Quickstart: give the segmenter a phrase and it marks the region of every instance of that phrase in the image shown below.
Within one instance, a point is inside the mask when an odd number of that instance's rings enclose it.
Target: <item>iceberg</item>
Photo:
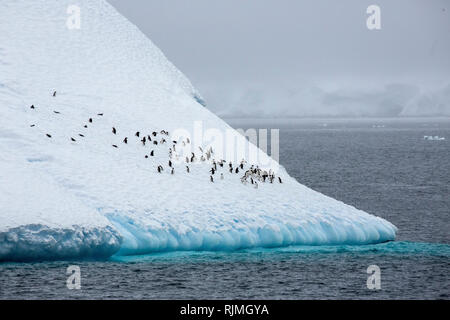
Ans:
[[[389,222],[319,193],[297,182],[280,166],[276,174],[284,183],[260,183],[257,189],[240,181],[240,175],[219,168],[212,183],[211,160],[201,161],[198,149],[195,163],[189,162],[190,173],[186,169],[185,157],[178,154],[188,139],[177,140],[178,151],[166,131],[171,133],[183,128],[188,132],[200,120],[204,130],[237,132],[206,108],[203,98],[190,82],[139,29],[118,13],[113,7],[103,0],[84,0],[79,3],[80,28],[68,28],[67,21],[71,14],[72,1],[58,0],[3,0],[0,4],[0,261],[20,261],[53,259],[106,258],[112,255],[130,255],[179,250],[235,250],[243,248],[298,245],[370,244],[394,240],[397,228]],[[249,150],[273,164],[274,160],[250,143]],[[182,161],[173,162],[174,173],[169,168],[170,152]],[[226,158],[226,165],[237,159]],[[158,173],[159,164],[165,169]]]

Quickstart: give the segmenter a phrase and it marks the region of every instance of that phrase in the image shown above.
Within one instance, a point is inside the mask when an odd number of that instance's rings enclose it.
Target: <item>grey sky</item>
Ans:
[[[233,115],[234,110],[240,110],[239,104],[253,112],[262,112],[268,115],[276,113],[276,108],[266,102],[290,96],[285,102],[295,115],[313,115],[316,108],[324,110],[323,114],[333,114],[337,109],[355,110],[333,106],[333,112],[329,112],[331,95],[344,94],[349,100],[361,102],[361,95],[389,92],[388,100],[392,98],[392,89],[385,90],[391,84],[410,86],[407,91],[415,96],[394,103],[413,105],[408,110],[419,108],[417,100],[424,104],[422,94],[433,95],[432,103],[441,105],[433,107],[431,114],[450,113],[450,89],[446,87],[450,82],[450,1],[442,0],[318,0],[188,0],[107,0],[131,21],[139,27],[194,84],[204,96],[210,108],[220,114]],[[375,3],[381,7],[381,30],[369,31],[366,26],[366,7]],[[308,109],[308,104],[316,107]]]

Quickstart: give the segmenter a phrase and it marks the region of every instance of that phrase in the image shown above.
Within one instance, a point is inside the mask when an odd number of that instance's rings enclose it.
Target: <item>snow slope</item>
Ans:
[[[184,129],[192,133],[190,146],[200,159],[197,145],[205,145],[194,136],[193,129],[195,121],[202,121],[203,131],[213,127],[221,132],[232,129],[198,102],[203,100],[186,77],[169,62],[155,45],[104,0],[84,0],[78,2],[81,10],[81,30],[66,28],[67,10],[72,1],[50,0],[3,0],[0,4],[0,260],[25,260],[91,257],[106,257],[115,253],[125,255],[171,250],[228,250],[259,246],[270,247],[297,244],[365,244],[394,240],[397,228],[390,223],[314,191],[298,183],[281,168],[277,173],[284,183],[260,183],[258,189],[241,183],[239,174],[229,173],[226,166],[214,175],[214,183],[210,182],[210,163],[197,160],[187,173],[183,162],[175,164],[175,173],[171,175],[167,164],[169,143],[157,146],[147,143],[144,147],[135,134],[136,130],[146,135],[154,131]],[[268,156],[250,144],[249,153],[257,152],[263,161]],[[160,163],[165,169],[161,174],[156,171]],[[146,158],[153,149],[156,156]],[[117,128],[117,134],[112,134],[112,127]],[[181,139],[177,153],[181,154]],[[123,143],[124,137],[128,137],[128,144]]]

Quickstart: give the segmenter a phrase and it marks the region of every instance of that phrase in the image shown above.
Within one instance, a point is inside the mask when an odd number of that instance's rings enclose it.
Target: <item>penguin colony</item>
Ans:
[[[272,170],[267,171],[261,169],[257,166],[253,165],[248,165],[244,159],[235,167],[232,162],[227,162],[222,159],[218,160],[214,158],[214,151],[212,147],[205,150],[199,146],[199,153],[191,152],[190,156],[185,156],[186,170],[180,170],[190,174],[190,166],[188,165],[199,161],[211,164],[209,180],[212,183],[216,182],[215,177],[221,180],[225,180],[224,172],[229,172],[232,176],[236,175],[243,174],[239,179],[243,185],[251,184],[256,190],[258,187],[258,183],[273,183],[276,181],[281,184],[282,180],[280,176],[277,177]],[[161,130],[160,132],[154,131],[148,134],[141,133],[140,131],[136,131],[134,135],[138,143],[145,147],[147,145],[160,146],[167,143],[169,135],[168,130]],[[174,159],[179,160],[179,155],[177,154],[176,147],[179,143],[183,146],[190,144],[189,137],[180,141],[171,140],[173,146],[168,149],[169,160],[167,164],[171,175],[175,175]],[[95,120],[91,117],[87,119],[87,124],[82,125],[86,130]],[[164,172],[164,166],[161,164],[157,164],[156,171],[161,174]],[[150,152],[145,154],[144,158],[154,157],[155,153],[155,149],[151,149]],[[114,135],[118,135],[118,131],[116,127],[112,127],[110,132]],[[130,142],[129,137],[123,137],[122,143],[127,144]],[[35,112],[39,111],[35,104],[29,107]],[[79,141],[71,136],[69,141],[75,144]],[[44,134],[49,140],[53,137],[49,132]],[[52,113],[60,115],[62,113],[54,109]],[[113,148],[119,149],[119,144],[112,144]],[[97,113],[97,117],[102,117],[105,113]],[[78,137],[84,138],[85,134],[79,133]],[[36,123],[29,126],[32,128],[36,127]],[[56,97],[56,91],[53,91],[53,97]]]

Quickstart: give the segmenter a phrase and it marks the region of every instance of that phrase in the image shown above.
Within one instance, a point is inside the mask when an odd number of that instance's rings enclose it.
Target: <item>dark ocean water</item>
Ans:
[[[107,261],[86,261],[0,264],[0,298],[7,299],[273,299],[450,299],[450,119],[418,119],[322,120],[231,120],[227,121],[237,128],[280,128],[280,162],[299,182],[325,194],[387,219],[399,228],[397,241],[383,244],[364,246],[294,247],[285,248],[244,250],[237,252],[179,252],[128,257],[114,257]],[[68,290],[66,286],[66,267],[77,264],[81,270],[81,290]],[[376,264],[381,270],[381,290],[369,290],[366,285],[368,266]],[[424,141],[423,135],[436,135],[446,137],[446,141]]]

